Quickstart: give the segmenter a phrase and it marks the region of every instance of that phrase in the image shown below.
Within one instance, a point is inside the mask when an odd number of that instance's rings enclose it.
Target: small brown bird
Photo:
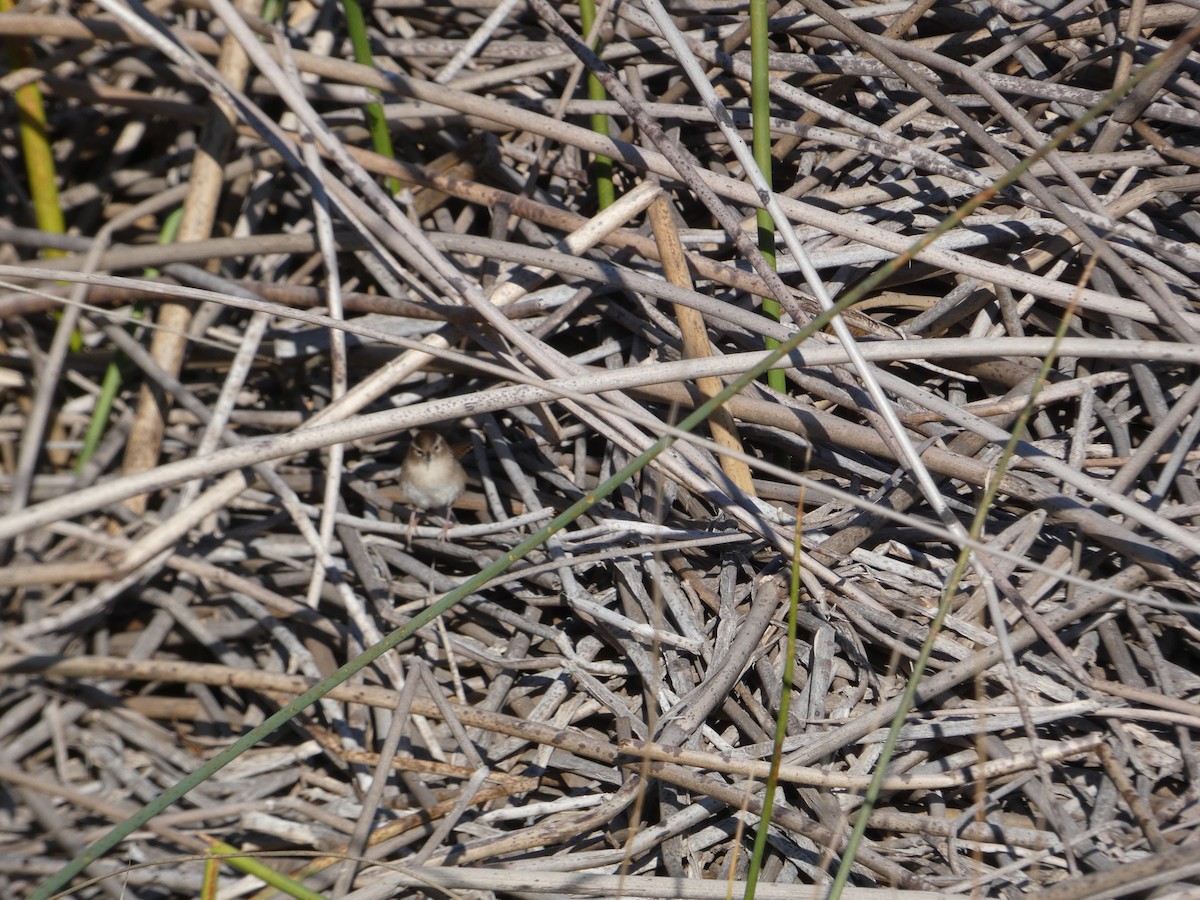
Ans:
[[[451,521],[450,507],[464,491],[467,478],[465,471],[447,442],[439,433],[429,430],[422,430],[414,437],[401,468],[398,487],[413,510],[409,525],[409,543],[415,526],[417,510],[425,511],[445,506],[446,521],[440,539],[445,541]]]

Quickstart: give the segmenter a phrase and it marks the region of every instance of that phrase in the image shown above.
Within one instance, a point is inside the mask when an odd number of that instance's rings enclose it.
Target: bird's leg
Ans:
[[[443,527],[439,537],[439,542],[445,542],[447,539],[449,530],[453,521],[453,515],[450,504],[447,504],[445,511],[445,518]]]
[[[406,549],[411,550],[412,542],[416,525],[417,510],[414,507],[411,511],[406,538]]]

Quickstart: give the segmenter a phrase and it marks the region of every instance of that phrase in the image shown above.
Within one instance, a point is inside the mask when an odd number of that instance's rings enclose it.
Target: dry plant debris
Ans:
[[[759,383],[540,548],[215,776],[89,869],[74,897],[197,897],[211,839],[254,854],[327,896],[724,896],[747,876],[780,704],[793,531],[803,532],[796,674],[758,897],[824,896],[967,529],[982,503],[985,517],[973,561],[949,608],[851,872],[848,896],[1195,896],[1200,852],[1197,749],[1200,366],[1200,69],[1194,4],[954,0],[846,5],[800,0],[770,7],[774,189],[826,291],[836,299],[980,191],[982,205],[843,315],[861,360],[826,327],[788,359],[786,396]],[[743,134],[749,127],[748,10],[739,3],[679,0],[663,21],[653,0],[603,5],[597,39],[611,100],[586,99],[575,5],[379,0],[367,13],[374,64],[354,64],[339,4],[122,3],[24,4],[0,15],[0,33],[31,50],[31,64],[0,69],[0,457],[3,626],[0,630],[0,897],[22,897],[84,847],[296,695],[513,547],[623,466],[698,402],[812,317],[821,305],[782,241],[776,277],[751,248],[757,192],[698,88],[713,90]],[[433,509],[409,532],[397,473],[413,429],[436,427],[461,451],[470,480],[446,535]],[[69,234],[35,228],[12,90],[40,84]],[[1162,66],[1002,191],[989,190],[1002,173],[1170,49]],[[380,103],[397,159],[372,152],[363,108]],[[1052,362],[1010,466],[1001,452],[1050,355]],[[613,159],[618,204],[598,210],[595,155]],[[221,897],[260,896],[261,882],[223,868]],[[761,316],[761,297],[782,292],[783,322]],[[108,368],[121,372],[110,411],[99,404]],[[81,454],[93,418],[107,426],[89,457]],[[175,241],[159,240],[171,212],[183,209]]]

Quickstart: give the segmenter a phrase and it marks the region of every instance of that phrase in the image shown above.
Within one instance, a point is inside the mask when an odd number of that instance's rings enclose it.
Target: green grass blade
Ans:
[[[753,900],[765,853],[782,755],[788,728],[791,696],[794,682],[798,609],[802,552],[801,544],[804,494],[803,490],[798,504],[792,559],[784,663],[781,680],[781,691],[771,758],[771,765],[765,789],[759,824],[747,872],[744,900]]]
[[[615,200],[615,190],[612,179],[613,165],[612,159],[603,155],[595,155],[593,162],[593,176],[596,187],[598,208],[602,210],[611,205]],[[594,27],[596,19],[596,11],[595,0],[580,0],[581,27],[584,35],[590,34]],[[589,100],[602,101],[607,99],[607,93],[598,78],[590,72],[587,80]],[[591,116],[592,130],[604,137],[608,137],[608,116],[602,113],[596,113]],[[593,51],[599,48],[599,37],[592,45]]]
[[[107,366],[77,461],[73,469],[74,474],[79,474],[94,455],[107,426],[116,397],[122,383],[121,367],[125,356],[118,351]],[[160,232],[159,244],[169,244],[174,241],[182,218],[183,208],[178,208],[168,216]],[[140,320],[145,304],[139,301],[134,308],[133,317]],[[160,272],[154,268],[144,271],[145,278],[156,278]]]
[[[767,0],[750,0],[750,39],[752,72],[751,95],[753,152],[760,171],[768,186],[773,185],[770,125],[770,103],[768,54],[769,44]],[[759,250],[774,269],[776,262],[774,220],[767,210],[759,209],[756,214]],[[763,313],[778,323],[782,313],[779,301],[773,297],[762,297]],[[786,376],[783,370],[771,370],[767,375],[767,384],[780,393],[786,392]],[[779,345],[777,340],[765,338],[766,349],[773,349]]]
[[[375,66],[367,32],[364,12],[358,0],[343,0],[344,15],[356,62],[365,66]],[[381,155],[395,160],[394,148],[382,105],[378,102],[372,102],[364,105],[363,112],[374,150]],[[395,177],[386,178],[387,190],[394,195],[403,188],[403,184]]]

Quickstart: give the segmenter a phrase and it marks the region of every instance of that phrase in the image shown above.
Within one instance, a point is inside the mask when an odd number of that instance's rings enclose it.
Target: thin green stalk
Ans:
[[[970,560],[970,548],[965,546],[960,549],[955,566],[947,582],[937,611],[905,687],[898,711],[890,726],[882,751],[855,822],[855,826],[829,895],[832,900],[838,900],[848,878],[855,854],[864,834],[905,719],[912,706],[924,669]],[[1056,331],[1054,347],[1046,356],[1039,372],[1031,384],[1029,396],[1014,425],[1012,432],[1000,457],[994,477],[990,477],[969,529],[969,535],[975,542],[980,540],[991,505],[1034,410],[1035,401],[1057,357],[1057,348],[1066,334],[1074,309],[1073,305],[1064,311]]]
[[[299,900],[330,900],[327,896],[304,886],[299,881],[263,863],[259,858],[263,853],[246,852],[226,843],[205,837],[211,845],[210,855],[199,857],[205,863],[198,897],[204,900],[217,897],[221,864],[226,864],[237,870],[258,878],[269,887]],[[130,867],[143,869],[155,866],[177,865],[182,862],[194,861],[197,857],[184,856],[155,862],[146,862]],[[88,887],[107,879],[120,879],[123,870],[118,869],[81,883],[76,889]],[[267,856],[287,856],[283,851],[270,851]]]
[[[75,475],[80,474],[94,455],[108,424],[116,398],[122,384],[121,366],[124,361],[124,354],[118,351],[107,365],[101,384],[101,390],[97,395],[79,453],[72,470]],[[141,311],[140,306],[133,315],[140,318]]]
[[[365,66],[374,67],[373,59],[366,27],[364,11],[357,0],[343,0],[344,14],[356,62]],[[378,102],[372,102],[365,105],[363,109],[364,116],[374,149],[377,153],[390,159],[396,159],[382,104]],[[403,187],[403,183],[393,176],[389,176],[385,182],[389,192],[395,196]],[[377,90],[371,89],[374,93],[379,94]]]
[[[55,164],[47,130],[47,119],[40,89],[35,81],[17,88],[13,95],[16,103],[18,125],[36,223],[40,230],[55,234],[65,234],[65,223],[57,189]],[[4,39],[11,70],[26,68],[33,64],[33,55],[28,44],[23,38],[11,36]],[[66,255],[65,251],[47,248],[42,254],[47,257],[60,257]],[[0,13],[12,9],[11,0],[0,0]]]
[[[598,209],[605,209],[615,201],[615,191],[612,179],[613,165],[612,158],[598,154],[594,157],[592,170],[597,192]],[[582,31],[585,36],[591,33],[596,20],[596,11],[595,0],[580,0],[580,10]],[[602,101],[607,100],[607,93],[598,78],[589,71],[587,83],[589,100]],[[596,113],[591,116],[592,130],[601,135],[608,138],[608,116],[602,113]],[[600,43],[598,35],[591,48],[597,51]]]
[[[122,382],[121,367],[125,357],[119,350],[106,368],[100,392],[97,396],[95,404],[73,472],[79,474],[94,455],[106,428]],[[167,218],[160,232],[159,245],[165,245],[174,242],[182,217],[182,208],[177,208]],[[133,318],[140,319],[143,313],[144,303],[140,301],[135,304]],[[145,278],[156,278],[159,273],[157,269],[151,268],[144,271]]]
[[[212,845],[214,857],[247,874],[258,878],[275,889],[299,900],[328,900],[327,896],[304,886],[294,879],[265,864],[251,856],[246,855],[235,847],[220,841],[213,840]]]
[[[781,679],[781,691],[769,773],[753,849],[747,872],[744,900],[753,900],[766,849],[773,806],[789,719],[790,704],[794,683],[798,605],[799,599],[803,505],[804,497],[802,490],[794,532],[793,556],[791,570],[784,664]]]
[[[216,900],[218,890],[221,867],[220,861],[213,856],[205,860],[200,893],[200,900]]]
[[[772,150],[769,117],[770,103],[768,54],[769,44],[767,0],[750,0],[751,98],[753,149],[755,160],[768,187],[772,186]],[[774,268],[776,264],[774,221],[769,211],[759,208],[756,214],[759,248],[767,262]],[[778,323],[782,313],[779,301],[772,297],[763,297],[762,302],[763,313]],[[786,392],[786,377],[783,370],[772,370],[767,373],[767,384],[780,393]],[[768,337],[764,342],[768,350],[778,347],[778,341]]]
[[[65,234],[66,229],[57,186],[56,168],[50,139],[44,102],[37,82],[30,82],[17,88],[13,95],[17,112],[17,120],[26,172],[36,225],[42,231],[54,234]],[[4,41],[10,67],[12,71],[33,66],[34,56],[28,42],[23,37],[9,36]],[[71,352],[79,352],[84,347],[81,333],[77,329],[71,334],[70,345]],[[66,250],[47,248],[41,251],[41,257],[52,258],[67,256]],[[0,0],[0,14],[13,8],[12,0]]]

